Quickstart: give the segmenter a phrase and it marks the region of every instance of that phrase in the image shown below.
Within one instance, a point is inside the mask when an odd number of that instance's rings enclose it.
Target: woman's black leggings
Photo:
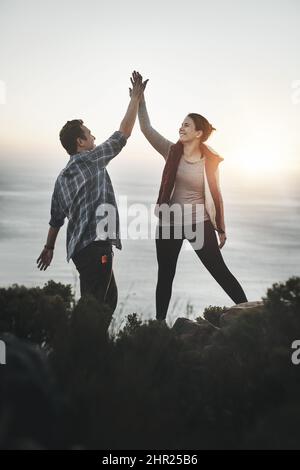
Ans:
[[[175,238],[171,231],[171,237],[167,239],[162,237],[161,227],[158,226],[156,238],[156,248],[158,264],[158,278],[156,290],[156,319],[165,319],[166,317],[169,304],[172,292],[172,286],[176,268],[178,256],[181,249],[184,238],[188,239],[192,245],[197,255],[207,269],[232,300],[237,304],[243,302],[247,302],[247,298],[242,287],[237,280],[229,270],[224,261],[219,247],[217,237],[213,225],[209,219],[204,222],[204,242],[201,249],[196,249],[193,245],[193,238],[188,238],[183,234],[181,238]]]

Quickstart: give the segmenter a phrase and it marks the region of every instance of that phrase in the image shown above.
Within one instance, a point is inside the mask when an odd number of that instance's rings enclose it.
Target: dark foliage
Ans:
[[[7,289],[0,289],[0,331],[11,333],[23,340],[28,340],[46,352],[48,368],[35,367],[36,379],[43,386],[37,387],[29,380],[28,389],[35,388],[35,401],[44,403],[44,412],[53,418],[44,420],[45,425],[36,419],[40,413],[30,400],[27,404],[27,412],[36,422],[34,432],[27,430],[24,415],[21,436],[35,439],[42,446],[79,446],[98,449],[181,449],[300,448],[300,409],[299,404],[300,382],[300,367],[291,362],[293,340],[300,339],[300,277],[291,277],[286,283],[274,284],[267,292],[260,306],[249,312],[243,311],[219,328],[221,315],[227,309],[209,306],[204,313],[205,320],[198,317],[196,335],[184,334],[157,321],[142,323],[136,314],[128,315],[126,327],[116,338],[110,338],[106,332],[112,315],[107,306],[98,304],[93,297],[82,298],[75,306],[70,287],[50,282],[42,289],[15,285]],[[64,432],[55,443],[49,430],[60,420],[53,408],[58,388],[64,399]],[[25,405],[22,386],[10,398],[8,391],[12,383],[6,379],[5,387],[0,388],[2,401],[9,401],[11,410]],[[14,442],[11,435],[1,436],[5,416],[4,405],[0,409],[0,440],[2,446],[7,446],[7,439]],[[16,377],[28,374],[21,363],[12,362]],[[41,440],[37,436],[36,429],[41,426]],[[212,327],[206,320],[218,327]]]

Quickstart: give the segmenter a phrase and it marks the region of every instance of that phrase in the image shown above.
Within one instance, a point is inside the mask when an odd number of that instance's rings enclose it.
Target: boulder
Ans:
[[[256,313],[263,310],[263,301],[249,301],[251,302],[246,302],[235,305],[231,307],[221,315],[220,320],[220,326],[221,328],[225,326],[230,323],[233,319],[245,313]]]
[[[218,330],[215,326],[211,324],[207,321],[201,319],[196,322],[179,316],[176,320],[172,328],[173,332],[192,347],[193,345],[202,346],[206,345],[208,343],[211,336],[214,332]]]

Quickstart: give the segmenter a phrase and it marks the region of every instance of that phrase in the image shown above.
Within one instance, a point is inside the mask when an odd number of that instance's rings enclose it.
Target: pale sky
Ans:
[[[300,0],[216,0],[212,2],[197,0],[184,1],[164,0],[138,1],[54,0],[48,1],[26,0],[0,0],[0,164],[11,165],[34,162],[38,168],[52,165],[58,170],[66,164],[68,158],[58,140],[58,132],[67,119],[82,118],[100,143],[118,129],[129,101],[128,88],[130,84],[129,77],[134,69],[150,80],[145,94],[152,125],[168,139],[177,141],[179,124],[189,112],[196,112],[204,115],[218,129],[208,143],[224,157],[224,170],[250,174],[270,172],[278,175],[287,167],[292,173],[300,170],[299,156],[300,146],[299,120],[300,114]],[[115,173],[132,172],[142,175],[151,170],[160,173],[163,162],[142,136],[138,124],[122,153],[111,164]]]

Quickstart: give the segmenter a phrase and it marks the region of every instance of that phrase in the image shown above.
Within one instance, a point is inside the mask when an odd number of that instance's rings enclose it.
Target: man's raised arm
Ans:
[[[86,162],[97,162],[99,168],[104,167],[110,162],[112,158],[119,154],[121,150],[126,143],[127,139],[131,134],[138,112],[139,102],[148,81],[142,82],[142,77],[139,73],[134,71],[131,79],[132,87],[132,95],[125,115],[120,125],[119,131],[114,132],[112,136],[104,142],[96,147],[85,155]]]
[[[139,102],[142,95],[146,86],[148,80],[142,81],[142,76],[138,73],[134,71],[131,78],[132,88],[131,97],[129,105],[125,115],[121,123],[119,131],[123,133],[126,138],[130,137],[137,115],[138,110],[139,106]]]

